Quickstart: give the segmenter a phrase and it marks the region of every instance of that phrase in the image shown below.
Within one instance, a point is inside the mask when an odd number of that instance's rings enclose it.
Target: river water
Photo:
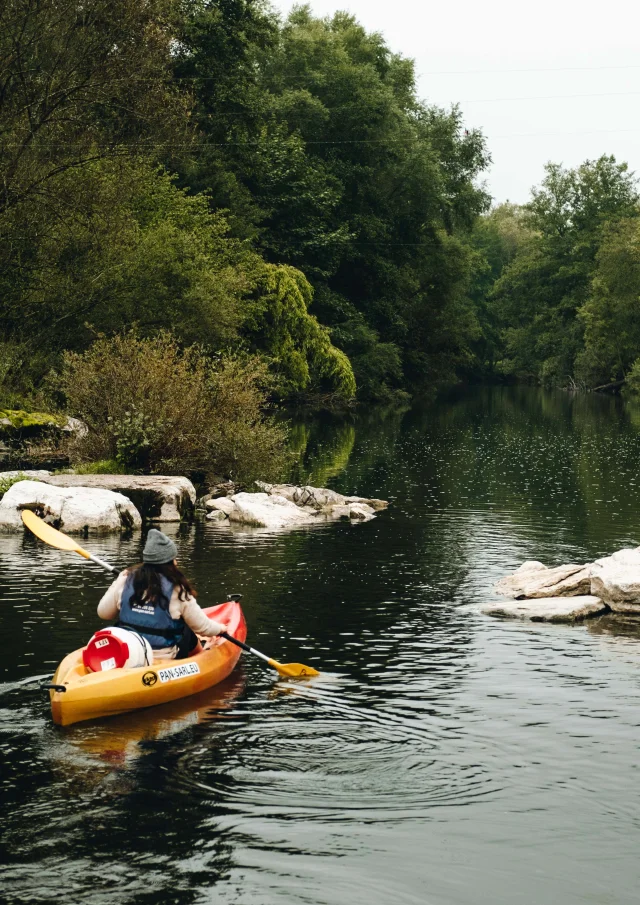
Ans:
[[[392,501],[389,509],[367,524],[332,524],[285,534],[235,530],[202,523],[175,532],[182,561],[207,604],[241,591],[252,644],[280,659],[307,662],[323,670],[321,678],[300,684],[285,681],[246,658],[229,680],[201,696],[124,717],[61,729],[52,725],[45,697],[32,678],[49,675],[66,652],[85,643],[96,626],[95,607],[106,581],[99,569],[22,536],[0,536],[0,621],[5,645],[0,663],[1,877],[6,903],[289,905],[484,905],[625,905],[637,901],[639,873],[640,634],[632,620],[603,619],[576,627],[500,622],[479,613],[498,577],[530,558],[550,564],[586,560],[640,542],[640,415],[615,400],[526,389],[462,390],[421,409],[365,413],[348,422],[318,421],[297,425],[294,437],[302,458],[295,477]],[[121,566],[139,559],[139,537],[89,539],[85,545]]]

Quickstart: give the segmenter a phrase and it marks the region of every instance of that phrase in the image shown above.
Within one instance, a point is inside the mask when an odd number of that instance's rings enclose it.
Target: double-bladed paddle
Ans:
[[[22,519],[27,528],[40,539],[49,545],[64,551],[76,552],[84,558],[94,562],[111,573],[118,572],[116,568],[82,548],[75,540],[49,525],[30,510],[22,510]],[[223,631],[220,636],[264,661],[277,670],[280,675],[287,677],[308,677],[320,675],[318,671],[308,666],[296,663],[282,664],[251,647],[238,639]]]

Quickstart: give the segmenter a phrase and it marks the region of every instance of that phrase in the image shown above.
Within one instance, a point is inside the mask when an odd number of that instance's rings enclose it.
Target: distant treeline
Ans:
[[[413,62],[391,52],[380,35],[368,33],[345,12],[323,20],[300,6],[283,23],[264,0],[38,0],[9,0],[0,11],[0,384],[5,404],[32,397],[66,353],[83,353],[100,336],[113,336],[134,327],[138,337],[172,334],[184,347],[198,342],[212,359],[257,354],[269,368],[278,398],[344,403],[354,399],[389,399],[463,376],[473,379],[514,377],[593,386],[632,377],[640,349],[640,324],[633,314],[640,290],[640,240],[636,184],[625,168],[607,157],[571,172],[553,166],[529,205],[494,209],[480,179],[490,159],[481,132],[464,128],[459,109],[441,110],[417,98]]]
[[[616,390],[623,386],[632,393],[640,393],[640,200],[634,175],[612,157],[602,157],[571,170],[550,163],[541,187],[533,190],[531,202],[522,206],[504,204],[477,220],[473,239],[484,266],[477,273],[475,296],[483,336],[477,350],[476,372],[490,377],[509,376],[562,387]]]

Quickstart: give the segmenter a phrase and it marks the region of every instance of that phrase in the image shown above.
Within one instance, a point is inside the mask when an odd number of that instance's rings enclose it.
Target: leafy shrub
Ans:
[[[6,492],[15,484],[21,481],[29,480],[28,476],[22,473],[18,473],[4,478],[0,478],[0,501]]]
[[[636,399],[640,398],[640,357],[633,362],[633,363],[626,376],[626,383],[624,387],[625,395],[636,398]]]
[[[244,482],[259,477],[279,477],[284,463],[286,430],[264,414],[268,381],[266,366],[256,358],[212,360],[199,345],[181,349],[170,332],[148,339],[131,332],[110,338],[99,338],[85,354],[67,353],[60,381],[70,412],[86,422],[87,435],[73,439],[70,452],[73,461],[84,462],[114,458],[121,467],[145,472],[222,474]]]

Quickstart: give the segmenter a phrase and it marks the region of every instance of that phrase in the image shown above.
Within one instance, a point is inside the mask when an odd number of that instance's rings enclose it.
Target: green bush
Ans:
[[[624,386],[624,393],[628,396],[636,399],[640,398],[640,357],[633,362],[633,363],[626,376],[626,382]]]
[[[29,480],[28,476],[22,473],[20,473],[8,477],[0,478],[0,501],[4,495],[10,488],[12,486],[20,481]]]
[[[70,455],[74,463],[112,459],[122,468],[149,473],[197,473],[224,475],[243,482],[258,477],[279,478],[285,461],[286,430],[264,414],[268,385],[266,365],[256,359],[210,358],[199,345],[181,349],[171,334],[165,332],[147,340],[132,332],[111,338],[99,338],[85,354],[67,353],[60,382],[70,413],[84,420],[89,431],[71,442]]]

